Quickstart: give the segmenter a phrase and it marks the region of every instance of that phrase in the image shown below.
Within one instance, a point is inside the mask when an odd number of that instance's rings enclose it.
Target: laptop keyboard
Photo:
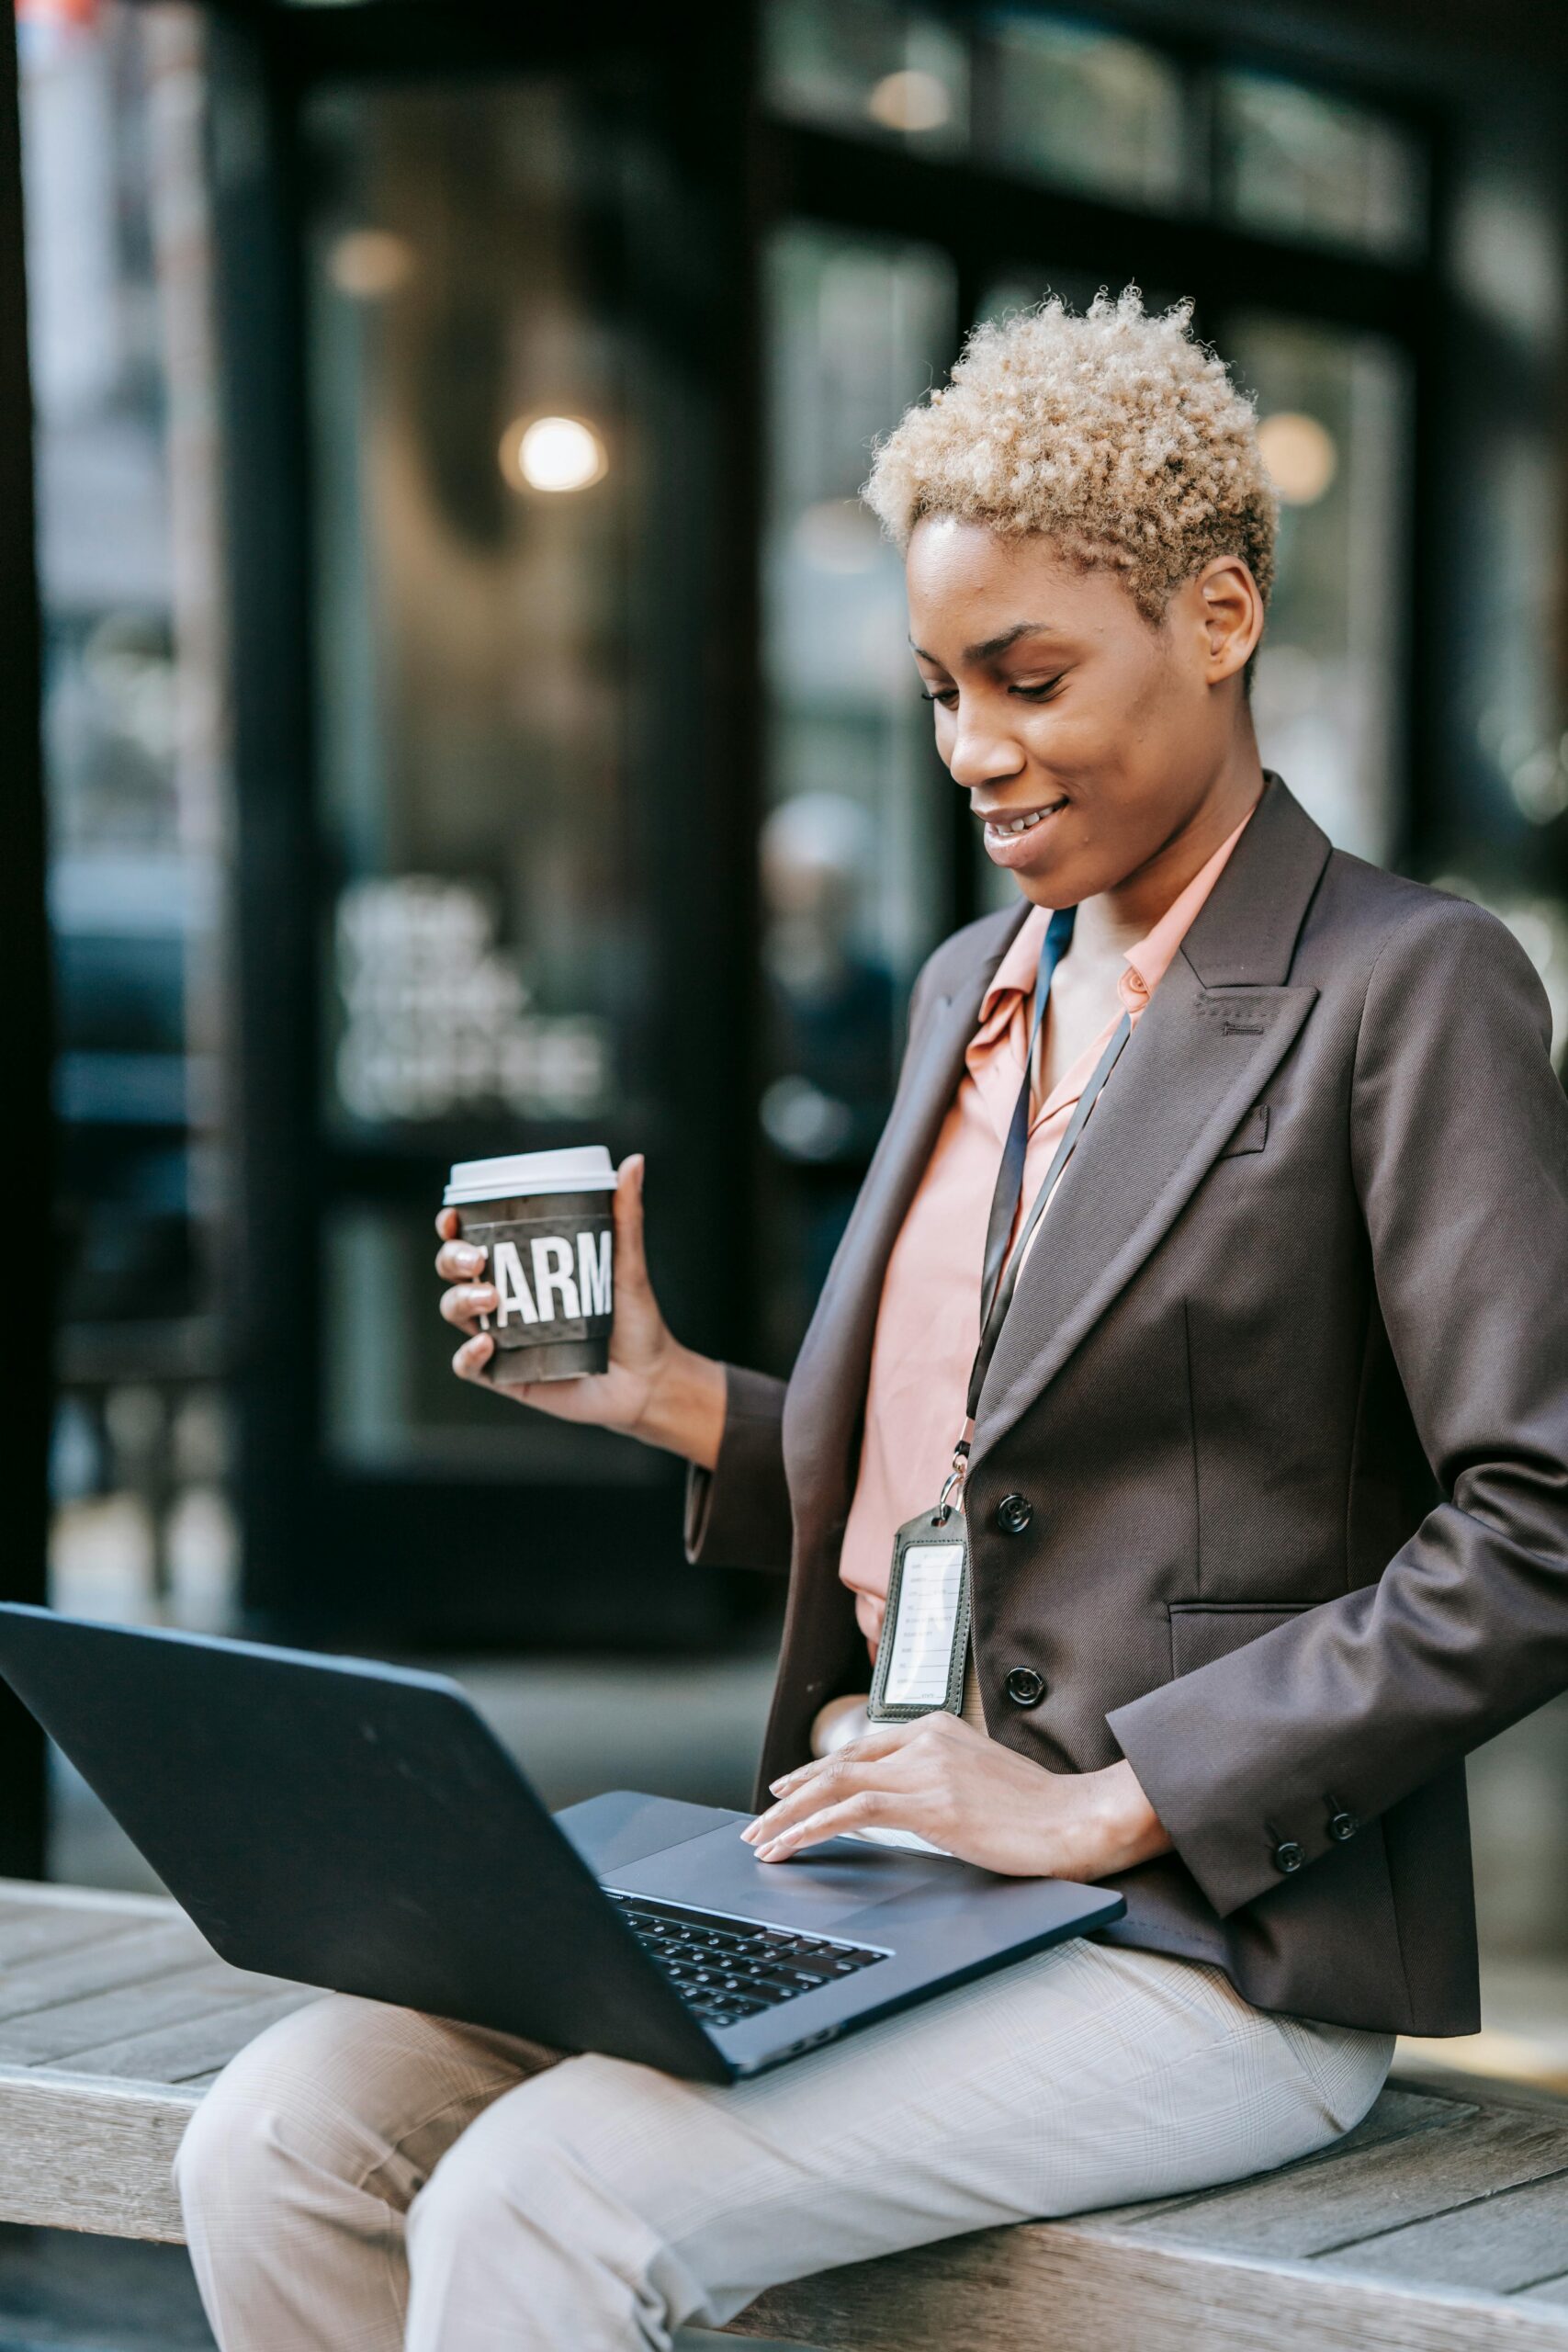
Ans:
[[[729,2026],[849,1976],[890,1956],[885,1951],[668,1905],[608,1890],[639,1939],[676,1985],[688,2006],[710,2026]]]

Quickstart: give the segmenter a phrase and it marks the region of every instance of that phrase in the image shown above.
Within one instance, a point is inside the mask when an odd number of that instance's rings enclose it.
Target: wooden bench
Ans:
[[[1054,2352],[1568,2352],[1568,2104],[1543,2093],[1446,2076],[1393,2084],[1360,2127],[1327,2154],[1235,2187],[1082,2218],[976,2234],[892,2259],[833,2272],[763,2297],[728,2331],[737,2337],[788,2338],[832,2352],[982,2352],[988,2346]],[[238,2047],[310,1995],[299,1987],[227,1968],[173,1905],[157,1900],[0,1882],[0,2220],[177,2243],[182,2230],[168,2170],[183,2130],[209,2082]]]

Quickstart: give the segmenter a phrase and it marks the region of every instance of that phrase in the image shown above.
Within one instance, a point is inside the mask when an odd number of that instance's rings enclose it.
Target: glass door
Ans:
[[[288,102],[302,502],[299,603],[276,622],[301,665],[303,788],[293,846],[276,864],[310,904],[250,908],[252,1018],[275,1065],[290,1016],[264,998],[288,925],[299,932],[293,1134],[252,1134],[250,1196],[265,1238],[270,1182],[295,1189],[295,1244],[258,1243],[265,1280],[290,1290],[252,1395],[246,1597],[263,1617],[347,1624],[374,1637],[689,1640],[723,1621],[734,1588],[682,1558],[679,1465],[648,1449],[518,1408],[453,1379],[454,1334],[438,1319],[433,1217],[453,1160],[588,1143],[648,1153],[651,1265],[672,1325],[700,1346],[733,1350],[742,1306],[727,1270],[745,1255],[748,1023],[733,984],[730,826],[752,826],[711,673],[730,429],[706,338],[704,243],[688,205],[689,142],[669,93],[609,50],[535,67],[502,51],[483,76],[452,74],[446,25],[431,16],[425,66],[385,71],[366,11],[367,70],[306,70]],[[277,777],[242,783],[264,833]]]

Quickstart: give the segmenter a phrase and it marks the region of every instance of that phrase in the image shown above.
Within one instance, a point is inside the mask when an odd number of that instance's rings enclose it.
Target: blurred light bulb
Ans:
[[[1281,500],[1288,504],[1303,505],[1314,503],[1326,492],[1337,471],[1337,449],[1333,436],[1318,420],[1304,413],[1279,412],[1263,419],[1258,429],[1258,443],[1264,465]]]
[[[502,472],[512,486],[551,493],[572,492],[590,486],[604,477],[609,460],[603,442],[593,427],[579,418],[548,414],[528,422],[513,421],[502,437],[500,455]]]
[[[905,133],[927,132],[943,127],[952,116],[952,100],[946,86],[935,74],[916,68],[892,72],[878,81],[867,97],[866,111],[883,128]]]
[[[364,228],[344,232],[333,242],[327,259],[328,274],[338,291],[355,300],[377,300],[394,292],[411,277],[414,264],[414,251],[406,240],[386,230]]]

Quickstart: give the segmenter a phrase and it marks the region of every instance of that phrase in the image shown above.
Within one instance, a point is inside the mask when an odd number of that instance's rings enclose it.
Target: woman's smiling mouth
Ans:
[[[996,864],[1010,865],[1021,862],[1021,853],[1045,820],[1054,816],[1069,804],[1065,797],[1047,804],[1018,811],[995,811],[984,817],[983,838],[987,853]]]

